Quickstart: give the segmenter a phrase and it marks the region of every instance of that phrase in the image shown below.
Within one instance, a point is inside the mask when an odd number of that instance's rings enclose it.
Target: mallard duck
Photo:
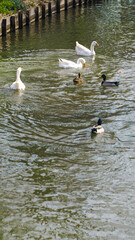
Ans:
[[[77,42],[79,41],[76,41],[76,47],[75,48],[77,55],[86,56],[96,55],[95,54],[94,47],[97,46],[99,46],[99,44],[95,41],[92,42],[90,48],[91,49],[89,49],[82,45]]]
[[[118,86],[119,84],[120,83],[116,81],[112,82],[106,81],[106,75],[104,74],[100,77],[104,79],[103,80],[101,83],[102,86],[108,86],[109,87],[114,86]]]
[[[78,62],[76,63],[72,61],[60,58],[59,61],[59,67],[64,68],[85,68],[86,64],[86,62],[84,58],[80,58],[76,61]]]
[[[102,120],[101,119],[98,119],[97,125],[93,126],[92,130],[91,128],[91,133],[99,134],[104,132],[104,128],[101,126],[102,122]]]
[[[25,89],[25,85],[23,83],[20,78],[20,76],[22,69],[20,66],[17,70],[16,81],[12,83],[11,88],[11,89],[18,90],[24,90]]]
[[[76,85],[78,82],[78,84],[82,82],[83,80],[80,73],[78,73],[78,77],[74,78],[73,81]]]

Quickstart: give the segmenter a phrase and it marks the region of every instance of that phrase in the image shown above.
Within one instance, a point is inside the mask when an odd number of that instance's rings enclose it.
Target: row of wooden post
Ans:
[[[30,10],[28,10],[24,13],[20,12],[18,12],[18,28],[21,29],[23,28],[23,25],[29,25],[31,20],[30,14]],[[52,12],[52,3],[50,2],[48,2],[48,9],[46,13],[46,6],[44,3],[41,7],[41,12],[40,17],[44,20],[47,15],[50,16],[51,16]],[[16,18],[13,14],[10,18],[10,24],[9,31],[11,32],[15,32],[16,26]],[[7,32],[7,20],[6,18],[2,20],[1,26],[2,32],[2,36],[6,36]],[[87,2],[87,0],[79,0],[76,2],[77,0],[72,0],[72,4],[69,6],[73,5],[71,6],[75,7],[77,3],[80,7],[82,5],[82,1],[85,5]],[[39,19],[39,7],[35,7],[34,12],[35,10],[35,18],[34,20],[36,23]],[[59,13],[61,9],[60,0],[56,0],[56,7],[55,12]],[[67,10],[69,3],[68,5],[68,0],[65,0],[64,3],[64,10]],[[23,14],[25,14],[25,19],[24,21]]]

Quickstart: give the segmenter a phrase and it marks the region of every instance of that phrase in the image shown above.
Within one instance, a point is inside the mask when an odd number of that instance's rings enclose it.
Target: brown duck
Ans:
[[[77,84],[82,83],[83,80],[80,73],[78,73],[78,77],[74,78],[73,81],[75,84],[79,83]]]

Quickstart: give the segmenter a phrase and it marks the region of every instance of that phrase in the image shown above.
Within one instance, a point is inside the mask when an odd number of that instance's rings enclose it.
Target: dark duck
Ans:
[[[93,126],[92,130],[91,128],[91,133],[98,134],[105,132],[104,131],[104,129],[101,124],[102,124],[102,120],[100,119],[98,119],[97,125]]]
[[[78,77],[74,78],[73,81],[75,84],[83,83],[82,82],[83,80],[80,73],[78,73]]]
[[[103,86],[111,87],[116,86],[120,85],[119,84],[119,82],[117,81],[113,81],[109,82],[111,81],[106,81],[106,75],[104,74],[100,77],[104,79],[103,80],[101,84]]]

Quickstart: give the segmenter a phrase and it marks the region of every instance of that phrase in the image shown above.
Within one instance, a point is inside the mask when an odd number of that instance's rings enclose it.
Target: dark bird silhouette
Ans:
[[[80,83],[82,83],[83,80],[80,73],[78,73],[78,77],[74,78],[73,81],[75,84]]]
[[[104,79],[103,80],[101,83],[102,86],[113,87],[114,86],[118,86],[119,84],[119,82],[117,81],[113,81],[109,82],[111,81],[106,81],[106,75],[104,74],[100,77]]]

